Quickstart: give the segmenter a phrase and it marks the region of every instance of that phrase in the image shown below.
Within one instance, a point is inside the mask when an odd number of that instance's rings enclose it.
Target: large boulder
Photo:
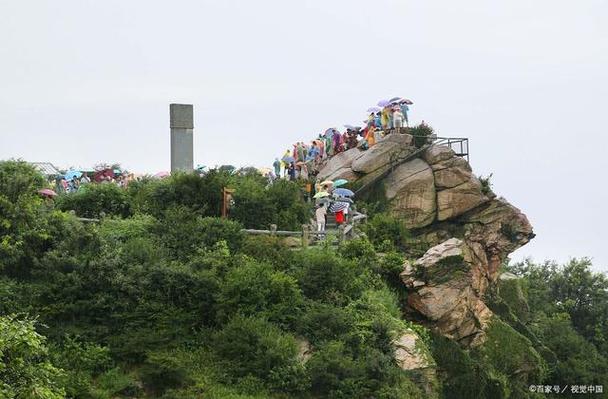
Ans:
[[[455,157],[455,153],[450,147],[443,145],[434,145],[427,149],[424,154],[423,157],[428,164],[432,165],[436,163],[450,159]]]
[[[400,157],[405,156],[416,149],[412,144],[413,140],[412,136],[408,134],[391,134],[367,150],[362,152],[357,158],[353,160],[351,167],[353,171],[366,174],[371,173],[390,164]]]
[[[460,157],[453,157],[453,158],[431,165],[431,167],[434,173],[436,189],[440,190],[448,188],[452,188],[467,182],[473,178],[471,167],[465,159]]]
[[[481,299],[488,286],[488,277],[483,263],[479,262],[477,255],[463,240],[452,238],[428,250],[414,265],[406,263],[400,277],[408,290],[407,304],[411,310],[423,316],[437,332],[466,346],[476,346],[484,342],[486,329],[493,315]]]
[[[454,187],[438,191],[437,196],[437,220],[441,221],[456,217],[490,200],[483,194],[481,184],[478,178],[474,176],[470,176],[468,180]]]
[[[390,201],[392,214],[402,219],[407,228],[417,228],[429,225],[435,220],[435,213],[437,208],[435,187],[433,173],[429,165],[421,159],[415,159],[400,165],[385,178],[386,197]]]
[[[317,178],[320,181],[328,179],[335,179],[332,177],[341,174],[345,175],[352,173],[351,166],[354,160],[362,154],[361,150],[357,148],[354,148],[349,150],[339,153],[329,159],[318,173]],[[335,178],[342,178],[342,176]]]

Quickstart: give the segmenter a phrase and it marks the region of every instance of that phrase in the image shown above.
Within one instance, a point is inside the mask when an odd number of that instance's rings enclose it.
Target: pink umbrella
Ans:
[[[157,173],[153,176],[160,178],[164,178],[170,175],[170,172],[164,171],[162,171]]]
[[[46,188],[38,191],[40,195],[51,197],[57,196],[57,193],[51,189]]]

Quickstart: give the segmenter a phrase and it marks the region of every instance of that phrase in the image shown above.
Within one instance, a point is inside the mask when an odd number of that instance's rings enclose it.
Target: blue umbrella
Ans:
[[[351,197],[355,195],[354,192],[348,189],[344,188],[338,188],[333,191],[334,195],[335,194],[342,197]]]
[[[82,174],[80,171],[73,170],[71,170],[65,173],[64,178],[67,180],[72,180],[74,177],[79,178],[83,175]]]
[[[282,158],[282,160],[288,163],[292,163],[295,162],[295,158],[290,156]]]

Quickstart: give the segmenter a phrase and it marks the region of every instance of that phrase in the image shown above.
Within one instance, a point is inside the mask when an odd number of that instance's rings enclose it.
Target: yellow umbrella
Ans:
[[[328,193],[324,191],[321,191],[317,193],[312,197],[316,199],[318,198],[321,198],[329,196],[329,193]]]
[[[334,183],[333,181],[327,180],[322,182],[321,181],[321,185],[333,185]]]

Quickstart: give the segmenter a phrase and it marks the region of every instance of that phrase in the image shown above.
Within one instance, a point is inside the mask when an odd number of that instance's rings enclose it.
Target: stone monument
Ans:
[[[193,171],[193,105],[189,104],[170,104],[170,119],[171,141],[171,172],[180,171]]]

